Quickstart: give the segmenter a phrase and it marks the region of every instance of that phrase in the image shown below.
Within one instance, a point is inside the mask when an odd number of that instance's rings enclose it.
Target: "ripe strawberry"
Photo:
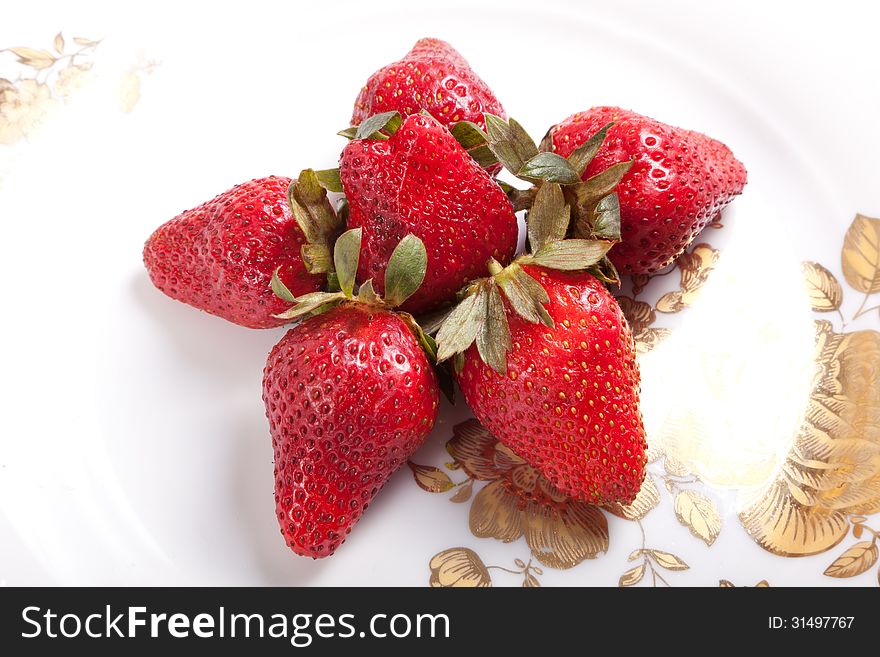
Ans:
[[[496,372],[480,358],[476,344],[467,350],[458,380],[465,398],[477,418],[504,444],[534,466],[563,493],[594,503],[631,503],[644,479],[646,440],[639,407],[639,376],[630,329],[616,301],[599,281],[585,271],[565,272],[525,265],[522,270],[540,283],[550,297],[546,309],[555,326],[528,322],[504,303],[513,347],[507,353],[507,375]]]
[[[404,116],[416,114],[425,109],[440,122],[449,127],[456,122],[466,120],[484,126],[483,112],[505,116],[503,108],[491,90],[473,71],[463,57],[447,43],[437,39],[425,38],[419,40],[408,54],[401,60],[384,67],[371,76],[356,99],[351,124],[356,126],[370,116],[388,111],[397,111]]]
[[[573,497],[597,504],[629,503],[636,497],[645,473],[645,434],[639,407],[639,374],[631,333],[622,310],[599,280],[610,280],[616,272],[608,268],[606,255],[612,247],[618,218],[614,183],[625,171],[624,165],[605,173],[602,184],[579,182],[579,167],[591,155],[581,150],[572,162],[551,153],[535,154],[536,147],[517,135],[518,123],[500,124],[490,117],[489,144],[507,160],[505,167],[519,170],[524,178],[538,180],[529,212],[527,252],[505,267],[492,260],[487,263],[490,277],[472,281],[459,304],[446,315],[436,334],[437,362],[455,356],[453,363],[463,395],[478,419],[504,444],[547,477],[558,489]],[[575,199],[593,198],[595,205],[577,213],[589,238],[566,239],[571,218],[565,190]],[[504,143],[526,144],[519,151]],[[601,133],[591,143],[601,145]]]
[[[632,274],[652,273],[668,265],[681,254],[703,228],[737,195],[741,193],[747,180],[746,170],[725,145],[700,133],[673,127],[630,111],[612,107],[598,107],[585,112],[574,114],[552,128],[545,137],[544,148],[566,157],[609,122],[614,122],[601,147],[583,173],[584,180],[616,163],[636,159],[618,186],[622,240],[608,255],[620,271]]]
[[[314,315],[289,331],[271,351],[264,371],[263,394],[275,453],[275,491],[276,511],[284,540],[298,554],[317,558],[331,555],[340,545],[372,499],[390,476],[419,448],[436,421],[439,398],[437,377],[420,344],[433,354],[434,342],[424,335],[409,315],[390,312],[417,289],[424,279],[427,256],[423,242],[413,235],[406,236],[394,249],[388,269],[388,292],[385,299],[375,293],[371,281],[366,281],[355,291],[355,277],[362,238],[362,229],[351,229],[337,238],[333,255],[340,292],[313,292],[297,298],[275,276],[271,286],[281,298],[295,304],[281,316],[290,319],[309,314]]]
[[[146,243],[143,254],[144,262],[153,284],[168,296],[243,326],[253,328],[267,328],[281,325],[287,321],[273,316],[289,306],[273,295],[269,285],[273,272],[278,268],[280,278],[295,295],[320,290],[324,276],[308,274],[304,265],[300,250],[306,239],[292,214],[287,200],[288,178],[272,176],[240,184],[200,206],[182,213],[156,230]]]
[[[275,496],[277,517],[286,542],[298,554],[316,558],[329,556],[337,549],[384,483],[422,444],[436,420],[439,399],[435,373],[409,328],[393,312],[354,304],[346,304],[305,321],[290,330],[270,353],[264,373],[263,395],[270,424],[275,460]]]
[[[340,179],[350,205],[348,227],[363,227],[364,248],[358,271],[360,281],[372,277],[380,294],[384,288],[386,267],[392,249],[405,234],[412,233],[422,239],[428,251],[427,282],[401,307],[412,314],[428,311],[450,301],[464,284],[484,272],[486,262],[491,256],[504,263],[509,262],[516,248],[518,229],[513,209],[504,192],[461,146],[449,131],[428,115],[419,114],[408,116],[390,137],[355,139],[346,146],[340,160]]]

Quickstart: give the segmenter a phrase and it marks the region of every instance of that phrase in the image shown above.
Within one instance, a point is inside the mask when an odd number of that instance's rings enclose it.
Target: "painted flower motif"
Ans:
[[[470,529],[476,537],[491,537],[506,542],[512,542],[523,536],[535,557],[545,566],[560,569],[570,568],[608,549],[608,529],[606,516],[596,506],[566,497],[534,469],[498,441],[474,419],[454,427],[454,436],[447,445],[449,452],[465,472],[473,479],[490,482],[475,495],[470,511]]]
[[[63,69],[59,72],[55,81],[54,86],[55,91],[58,96],[66,100],[68,99],[94,79],[94,73],[91,72],[91,63],[77,65],[73,65]]]
[[[491,579],[486,566],[477,554],[469,548],[458,547],[445,550],[432,557],[429,566],[431,573],[429,583],[431,587],[492,587]]]
[[[816,321],[815,373],[812,390],[804,420],[778,476],[766,486],[743,494],[740,517],[744,526],[765,549],[786,556],[810,555],[826,551],[842,540],[849,531],[848,515],[869,515],[880,511],[880,332],[868,330],[849,333],[835,333],[828,321]]]
[[[3,78],[0,82],[0,144],[12,145],[23,138],[29,138],[36,132],[58,102],[53,98],[50,87],[33,79],[20,80],[17,85]]]

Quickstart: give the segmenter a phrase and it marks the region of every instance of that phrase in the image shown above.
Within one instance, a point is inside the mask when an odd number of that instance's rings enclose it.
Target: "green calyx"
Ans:
[[[328,287],[331,291],[318,291],[295,297],[280,279],[278,269],[274,273],[271,282],[272,291],[280,298],[292,304],[291,308],[275,317],[283,319],[293,319],[318,314],[342,303],[360,303],[390,309],[399,306],[419,288],[424,278],[427,265],[427,254],[422,240],[411,233],[403,238],[394,250],[388,264],[385,277],[386,291],[384,298],[375,291],[372,278],[357,286],[356,279],[362,236],[362,228],[355,228],[342,233],[336,241],[331,258],[333,265],[333,281]],[[436,346],[431,338],[432,352],[436,354]]]
[[[402,124],[402,118],[399,112],[395,111],[391,111],[374,115],[366,119],[358,126],[352,126],[336,133],[348,139],[359,139],[386,140],[395,134]]]
[[[338,170],[315,171],[311,169],[305,169],[300,174],[299,178],[291,183],[288,189],[288,202],[293,215],[306,240],[301,249],[301,254],[307,270],[311,273],[327,273],[333,270],[331,252],[333,242],[344,224],[342,218],[333,208],[327,195],[327,191],[341,191]]]
[[[529,190],[512,190],[509,194],[513,203],[527,210],[528,251],[506,267],[491,258],[487,264],[489,276],[471,283],[462,291],[458,305],[424,325],[429,333],[436,330],[437,362],[452,359],[457,372],[462,368],[464,352],[475,343],[480,358],[496,372],[507,374],[507,353],[513,347],[504,298],[512,312],[528,322],[553,327],[554,323],[547,310],[550,299],[542,285],[524,269],[523,265],[536,265],[550,269],[570,271],[586,270],[604,282],[619,282],[618,274],[606,254],[620,238],[619,203],[615,188],[633,163],[627,162],[615,165],[582,182],[581,175],[597,152],[611,124],[604,127],[567,159],[545,150],[540,151],[518,123],[486,114],[486,145],[501,163],[518,177],[535,183]],[[466,148],[481,144],[473,127],[467,126],[458,130],[459,140]]]

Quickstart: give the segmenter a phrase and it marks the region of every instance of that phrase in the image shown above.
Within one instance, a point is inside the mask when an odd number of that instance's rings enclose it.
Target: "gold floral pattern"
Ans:
[[[470,529],[475,536],[495,538],[505,542],[512,542],[523,536],[535,557],[544,565],[555,568],[569,568],[608,549],[608,532],[607,519],[597,507],[565,496],[535,470],[497,440],[474,419],[456,426],[447,448],[471,479],[490,482],[475,494],[470,511]]]
[[[431,587],[464,587],[479,588],[492,586],[491,578],[487,569],[480,557],[472,549],[461,547],[446,549],[430,559],[429,567],[431,571],[429,583]]]
[[[880,361],[880,333],[873,331],[835,333],[829,321],[816,321],[816,369],[807,411],[789,454],[777,478],[764,487],[743,493],[740,517],[744,526],[760,545],[771,552],[787,556],[809,555],[826,551],[841,541],[849,531],[848,515],[854,514],[868,515],[880,511]]]
[[[11,53],[25,71],[15,81],[0,77],[0,144],[11,145],[23,139],[31,138],[60,103],[66,101],[93,78],[92,62],[88,60],[100,42],[80,37],[74,37],[70,44],[61,32],[54,37],[51,49],[24,47],[12,47],[0,51]]]

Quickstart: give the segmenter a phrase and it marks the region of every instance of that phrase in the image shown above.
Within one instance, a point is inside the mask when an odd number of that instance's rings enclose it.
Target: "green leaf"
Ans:
[[[366,303],[373,304],[377,303],[380,299],[374,288],[373,279],[369,279],[359,287],[358,293],[357,297],[359,301]]]
[[[350,212],[350,207],[347,198],[343,197],[338,202],[336,211],[339,221],[339,226],[345,226],[347,225]]]
[[[314,292],[296,298],[294,306],[286,311],[273,316],[282,319],[294,319],[329,304],[335,304],[346,299],[345,295],[341,293]]]
[[[456,375],[460,374],[464,368],[465,362],[465,358],[464,353],[456,353],[453,357],[452,363],[453,365],[453,369]]]
[[[432,335],[436,333],[449,314],[454,310],[454,306],[441,309],[419,317],[417,320],[424,332]]]
[[[295,303],[295,297],[287,287],[281,280],[279,276],[280,266],[273,273],[271,280],[271,288],[274,294],[281,299],[289,303]]]
[[[521,170],[525,163],[538,153],[535,143],[518,122],[511,118],[508,122],[498,116],[488,113],[484,113],[487,129],[488,145],[497,158],[509,171],[515,175]]]
[[[510,184],[500,180],[494,180],[499,186],[505,194],[509,194],[514,191],[519,191]]]
[[[514,263],[507,268],[502,274],[496,276],[496,281],[516,313],[531,323],[540,323],[553,327],[553,322],[543,305],[549,302],[549,296],[541,285],[518,265]]]
[[[336,242],[333,257],[336,273],[338,277],[340,289],[346,297],[351,298],[357,270],[362,237],[362,228],[355,228],[344,232]]]
[[[436,339],[438,346],[438,362],[445,360],[457,353],[465,351],[473,342],[484,320],[486,311],[485,302],[486,288],[481,285],[476,292],[467,297],[450,313],[437,333]]]
[[[468,151],[468,153],[482,168],[487,168],[498,163],[498,159],[487,144],[476,147]]]
[[[507,374],[507,362],[506,355],[512,346],[512,341],[502,300],[496,284],[490,284],[487,291],[485,305],[485,319],[476,336],[476,341],[478,352],[483,361],[500,374]]]
[[[313,274],[322,273],[327,273],[333,269],[333,263],[331,254],[328,245],[324,243],[318,243],[314,244],[306,243],[301,246],[301,255],[305,266],[308,272]]]
[[[488,136],[478,124],[468,121],[461,121],[451,126],[453,127],[449,130],[462,147],[468,150],[477,146],[485,145],[488,141]]]
[[[560,240],[565,237],[570,220],[570,208],[566,204],[560,184],[547,182],[540,186],[531,209],[528,215],[527,226],[529,242],[533,253],[537,252],[547,243]]]
[[[401,304],[418,289],[425,277],[427,262],[427,254],[423,241],[413,234],[407,234],[395,248],[388,262],[385,277],[385,301],[390,307],[395,307]]]
[[[374,115],[368,118],[359,125],[355,134],[357,139],[388,139],[387,135],[392,135],[398,130],[402,123],[400,113],[396,111],[391,111]]]
[[[328,191],[341,193],[344,191],[341,183],[339,169],[334,167],[333,169],[319,170],[314,172],[321,187]]]
[[[620,284],[620,278],[619,273],[611,260],[606,256],[595,265],[589,268],[590,273],[604,283]]]
[[[578,270],[585,269],[599,262],[613,245],[611,242],[576,239],[568,239],[547,244],[536,252],[531,258],[532,263],[554,269],[563,270]]]
[[[572,184],[580,182],[580,176],[569,161],[555,153],[547,152],[540,152],[528,160],[516,174],[518,177],[533,180],[542,180],[555,183]]]
[[[580,188],[580,192],[587,197],[595,199],[606,195],[613,191],[632,166],[635,160],[632,160],[612,165],[603,171],[589,178],[575,187]]]
[[[355,126],[353,126],[337,132],[337,135],[342,136],[346,138],[351,140],[356,138],[358,128]]]
[[[618,194],[615,192],[604,197],[598,202],[593,211],[594,218],[592,220],[592,237],[596,239],[601,239],[611,241],[620,241],[621,237],[620,231],[621,229],[620,210]]]
[[[432,363],[436,363],[437,355],[437,344],[434,338],[424,332],[422,328],[411,314],[403,312],[396,313],[407,325]]]
[[[326,191],[321,185],[315,172],[311,169],[305,169],[300,174],[299,178],[291,183],[288,189],[288,201],[293,215],[308,242],[314,244],[329,244],[341,226],[341,221],[329,202]]]
[[[568,160],[577,173],[578,177],[582,176],[587,167],[595,156],[605,139],[608,131],[614,124],[614,122],[609,122],[593,135],[583,144],[576,149],[569,155]]]

